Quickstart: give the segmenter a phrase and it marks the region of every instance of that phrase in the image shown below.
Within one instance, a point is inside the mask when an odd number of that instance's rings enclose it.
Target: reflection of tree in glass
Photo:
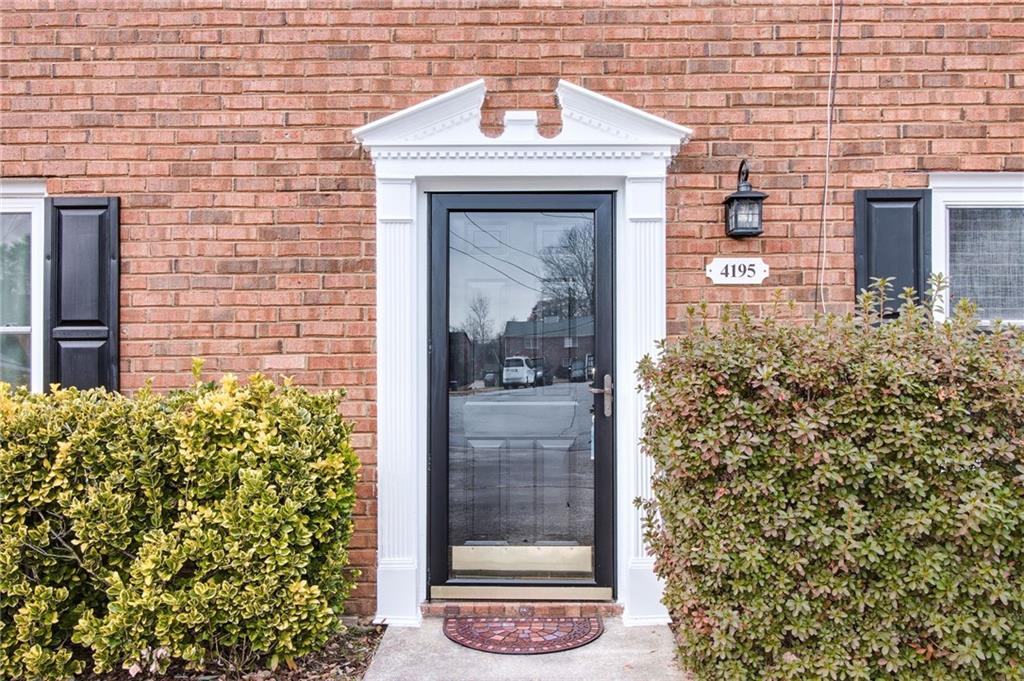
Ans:
[[[543,281],[544,294],[543,315],[554,313],[563,318],[583,316],[592,314],[594,301],[594,266],[595,250],[593,226],[590,222],[577,224],[561,234],[558,245],[545,248],[540,251],[540,257],[545,269]]]
[[[463,323],[461,331],[465,333],[470,342],[470,371],[474,377],[481,378],[484,367],[489,358],[495,361],[493,344],[491,340],[493,335],[493,323],[490,312],[490,302],[488,298],[478,292],[472,298],[467,315]]]
[[[482,343],[491,339],[493,323],[490,316],[490,301],[480,293],[476,293],[472,299],[463,329],[474,343]]]
[[[30,276],[29,267],[30,260],[29,253],[30,246],[28,233],[16,241],[9,241],[9,235],[4,233],[0,239],[0,280],[2,287],[0,294],[0,324],[17,325],[27,325],[29,317],[28,307],[29,303]]]

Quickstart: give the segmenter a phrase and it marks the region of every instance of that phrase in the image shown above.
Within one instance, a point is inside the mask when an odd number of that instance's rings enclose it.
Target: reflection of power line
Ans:
[[[488,263],[472,255],[453,246],[449,245],[450,250],[461,254],[487,267],[500,274],[504,277],[526,288],[542,294],[543,291],[518,280],[511,276],[507,273]]]
[[[452,232],[452,235],[467,243],[489,257],[516,268],[530,276],[539,279],[543,279],[540,276],[526,269],[511,261],[496,256],[489,253],[466,238]]]
[[[545,216],[566,219],[588,219],[592,221],[592,215],[587,213],[551,213],[542,211],[540,214]]]
[[[511,249],[533,258],[540,260],[542,260],[539,256],[534,253],[518,248],[501,240],[492,233],[471,218],[468,212],[463,212],[462,215],[473,225],[482,232],[501,244]]]

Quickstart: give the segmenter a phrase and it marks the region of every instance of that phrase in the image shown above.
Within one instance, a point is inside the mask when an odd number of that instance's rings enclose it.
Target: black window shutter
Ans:
[[[46,199],[45,265],[45,312],[44,384],[58,383],[65,387],[118,389],[119,229],[119,206],[117,197],[51,197]]]
[[[930,205],[931,191],[927,189],[872,189],[855,191],[855,285],[858,293],[870,286],[873,278],[893,278],[891,296],[898,296],[905,287],[912,287],[919,296],[926,290],[930,267]]]

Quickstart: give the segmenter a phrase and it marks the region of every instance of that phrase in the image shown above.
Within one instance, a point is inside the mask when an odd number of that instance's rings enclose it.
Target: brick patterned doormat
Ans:
[[[521,618],[499,617],[447,617],[444,622],[444,633],[451,640],[468,648],[498,654],[539,654],[559,652],[583,646],[597,639],[604,632],[601,617],[529,617]]]

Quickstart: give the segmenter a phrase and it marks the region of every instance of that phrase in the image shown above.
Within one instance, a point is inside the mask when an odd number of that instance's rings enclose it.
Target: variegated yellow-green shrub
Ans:
[[[904,302],[899,319],[882,321],[885,282],[861,298],[858,315],[822,317],[812,324],[790,324],[738,313],[711,327],[696,316],[690,332],[641,365],[648,394],[644,444],[656,463],[647,534],[666,585],[664,600],[676,622],[680,660],[702,680],[840,679],[987,680],[1024,679],[1024,335],[1004,325],[980,331],[970,305],[961,303],[952,319],[936,323],[928,308]]]
[[[256,375],[244,384],[229,376],[216,383],[197,381],[193,388],[163,395],[144,389],[131,398],[99,390],[56,390],[46,396],[0,386],[0,678],[63,679],[88,668],[160,671],[173,661],[238,670],[259,662],[273,665],[317,648],[340,626],[338,618],[357,574],[349,567],[346,546],[351,535],[358,462],[350,444],[350,426],[337,412],[341,392],[314,393]]]

